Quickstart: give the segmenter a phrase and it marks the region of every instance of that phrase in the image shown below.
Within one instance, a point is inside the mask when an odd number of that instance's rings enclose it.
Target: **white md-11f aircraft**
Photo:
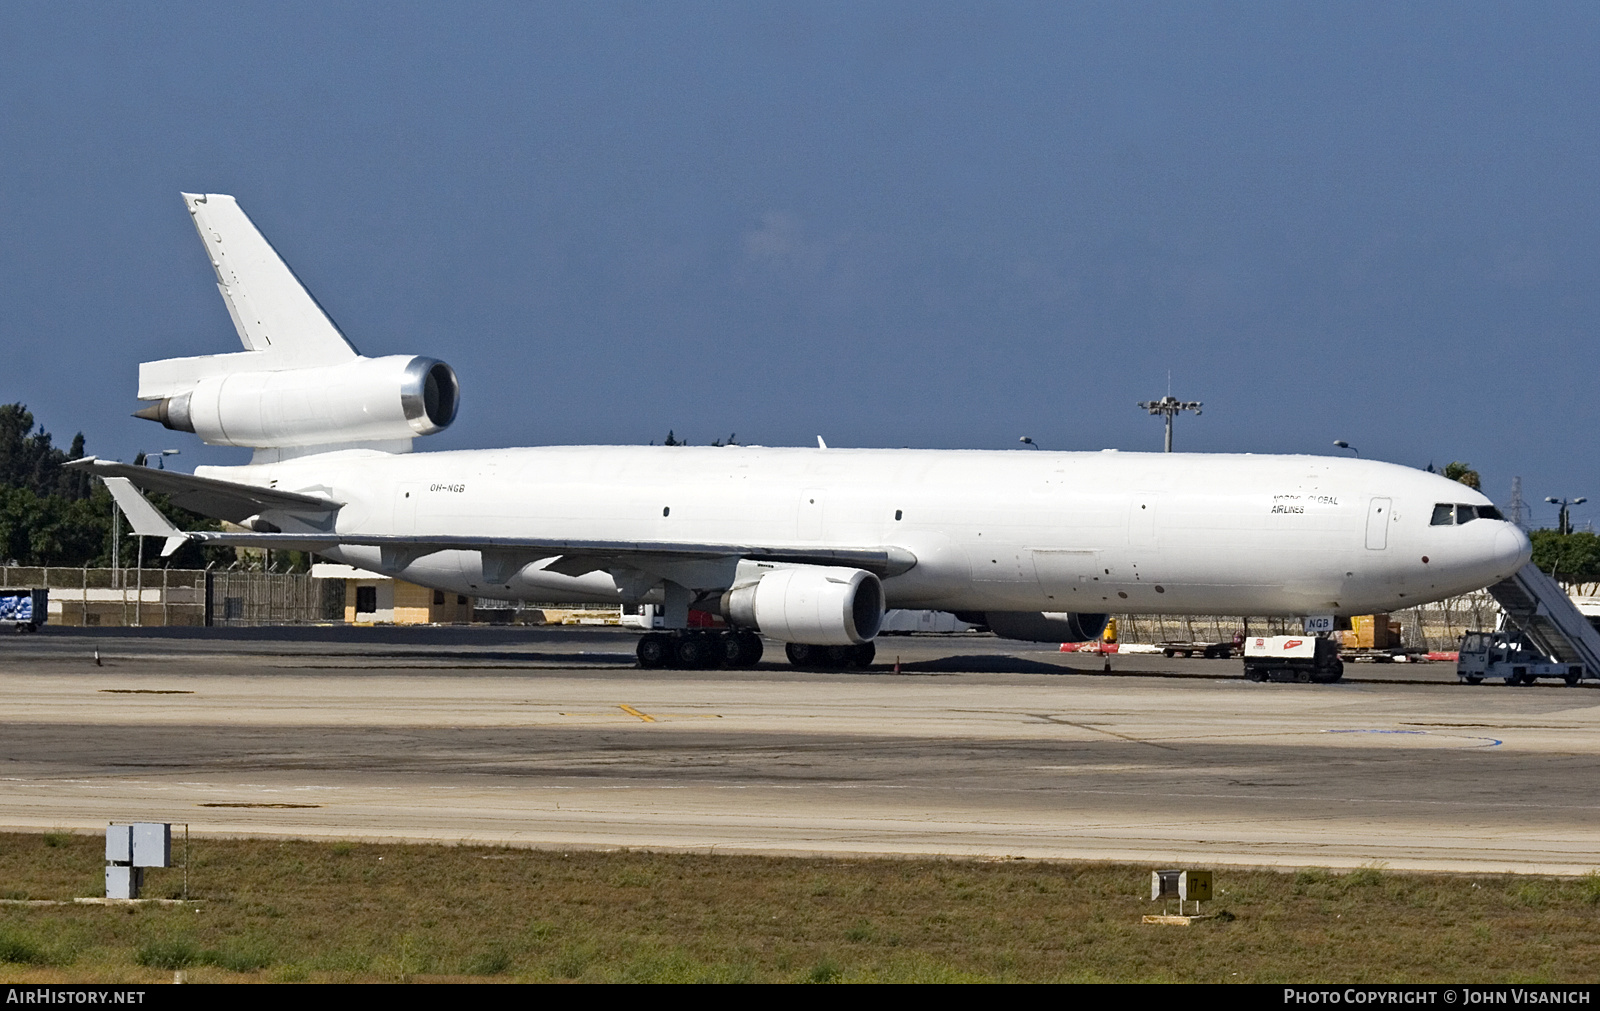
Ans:
[[[441,590],[496,598],[662,604],[668,631],[643,635],[637,652],[643,666],[754,663],[766,637],[787,643],[791,662],[835,667],[868,663],[885,607],[938,609],[966,615],[1006,637],[1055,642],[1095,639],[1110,612],[1309,616],[1385,612],[1485,587],[1515,572],[1530,558],[1530,541],[1477,492],[1436,475],[1381,462],[1306,456],[828,449],[823,448],[590,446],[412,453],[412,439],[445,429],[457,414],[459,387],[450,366],[426,356],[361,357],[229,195],[184,195],[245,351],[141,364],[138,415],[215,444],[253,448],[248,465],[200,468],[193,476],[90,459],[140,535],[166,538],[165,554],[189,539],[210,543],[299,549]],[[243,526],[243,533],[180,532],[139,491],[167,493],[177,505]],[[691,608],[723,616],[729,631],[690,630]]]

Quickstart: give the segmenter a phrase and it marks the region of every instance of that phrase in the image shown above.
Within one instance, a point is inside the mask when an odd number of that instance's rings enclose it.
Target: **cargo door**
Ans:
[[[1387,533],[1391,510],[1391,498],[1375,498],[1370,500],[1366,531],[1366,548],[1376,550],[1381,550],[1387,548]]]

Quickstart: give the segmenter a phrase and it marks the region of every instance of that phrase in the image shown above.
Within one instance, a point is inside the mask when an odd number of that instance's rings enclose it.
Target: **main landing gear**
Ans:
[[[640,667],[648,669],[671,667],[689,669],[706,669],[724,666],[733,667],[752,667],[760,661],[764,648],[760,636],[753,632],[733,631],[687,630],[671,633],[651,632],[641,638],[636,651]]]
[[[650,632],[640,639],[636,650],[640,668],[710,669],[719,667],[746,668],[755,666],[763,656],[763,644],[759,634],[747,631],[720,631],[695,629],[673,632]],[[869,667],[875,658],[875,645],[871,642],[848,646],[820,646],[796,643],[787,644],[785,650],[788,660],[796,667],[818,670],[837,670]]]

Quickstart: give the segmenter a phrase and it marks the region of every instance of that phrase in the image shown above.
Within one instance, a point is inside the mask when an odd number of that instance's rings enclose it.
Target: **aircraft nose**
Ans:
[[[1493,550],[1496,561],[1507,576],[1523,567],[1531,558],[1532,549],[1530,540],[1525,533],[1510,523],[1502,522],[1493,542]]]

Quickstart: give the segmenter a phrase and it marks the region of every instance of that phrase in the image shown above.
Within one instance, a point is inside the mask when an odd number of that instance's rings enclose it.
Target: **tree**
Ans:
[[[113,502],[104,485],[80,470],[67,470],[64,464],[85,454],[84,434],[75,435],[68,453],[55,448],[43,426],[34,431],[34,418],[23,404],[0,405],[0,560],[25,565],[74,566],[109,566],[111,559]],[[182,546],[168,562],[175,567],[203,567],[208,561],[233,562],[232,548],[205,547],[191,542]],[[149,500],[180,529],[220,529],[220,524],[172,506],[166,496],[154,495]],[[137,558],[137,545],[131,541],[123,550],[124,565]],[[146,566],[163,565],[157,550],[146,552]]]
[[[90,490],[86,476],[64,470],[62,465],[70,460],[81,458],[84,452],[84,438],[80,431],[73,440],[71,454],[65,453],[52,445],[52,437],[41,426],[34,432],[34,417],[22,403],[0,405],[0,486],[27,489],[39,496],[57,495],[76,500],[87,498]]]
[[[1575,532],[1564,535],[1557,530],[1541,529],[1529,533],[1533,548],[1532,562],[1543,571],[1564,582],[1589,582],[1600,581],[1600,535],[1588,532]]]
[[[1469,464],[1464,462],[1452,462],[1444,468],[1443,475],[1447,478],[1463,484],[1476,490],[1480,489],[1480,475],[1476,471],[1471,469]]]

